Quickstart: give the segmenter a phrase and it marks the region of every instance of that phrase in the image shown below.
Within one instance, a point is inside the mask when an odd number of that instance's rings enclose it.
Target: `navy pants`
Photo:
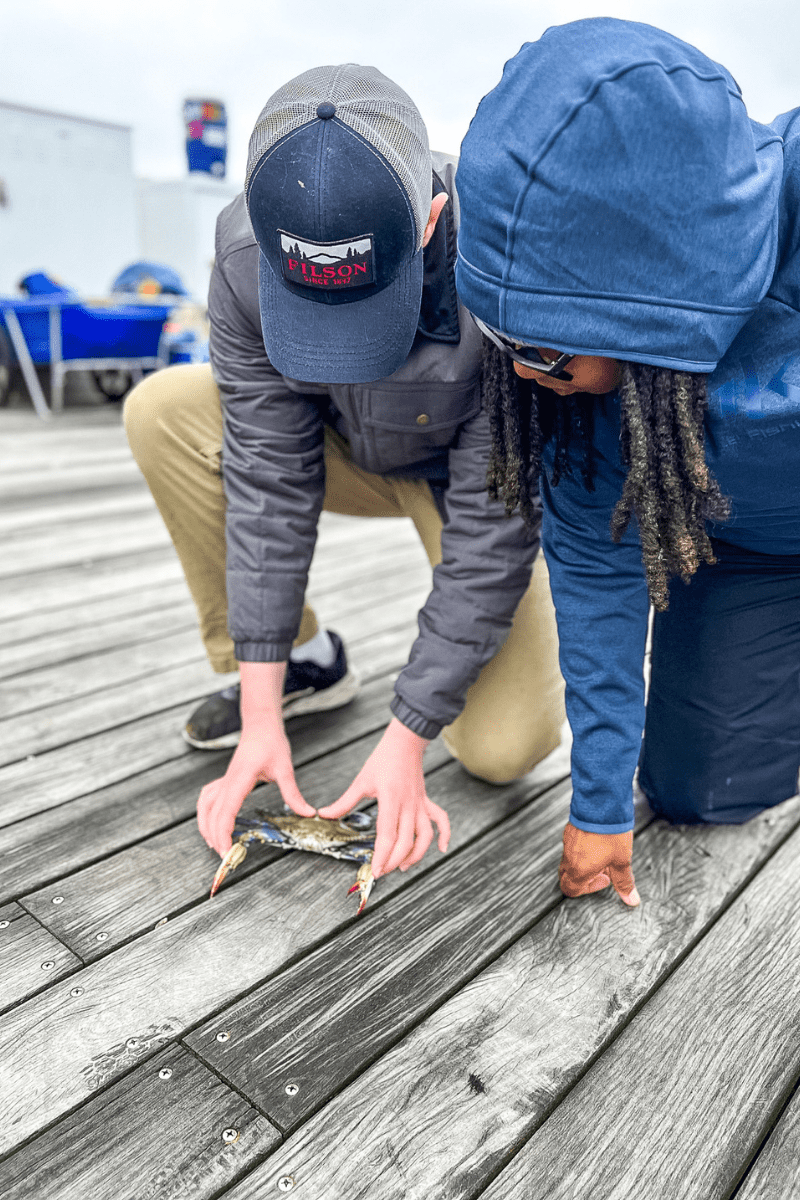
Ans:
[[[800,555],[775,556],[748,551],[715,540],[716,565],[702,565],[689,584],[673,581],[668,611],[654,615],[651,680],[640,766],[640,784],[656,814],[676,823],[740,823],[797,793],[800,764]]]

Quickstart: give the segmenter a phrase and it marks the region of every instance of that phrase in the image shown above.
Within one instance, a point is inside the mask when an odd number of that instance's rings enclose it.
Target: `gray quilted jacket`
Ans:
[[[443,500],[442,564],[434,571],[432,591],[419,615],[419,633],[406,666],[397,679],[392,711],[409,729],[430,739],[460,713],[468,687],[501,644],[529,578],[539,538],[527,533],[519,517],[506,518],[501,505],[488,499],[485,484],[490,439],[488,421],[480,406],[480,336],[465,311],[457,306],[453,272],[457,203],[454,185],[455,161],[433,154],[434,171],[451,198],[425,253],[425,284],[419,330],[407,362],[391,376],[368,384],[320,386],[283,378],[270,364],[263,345],[258,298],[258,252],[241,195],[222,212],[217,223],[216,256],[209,297],[211,367],[223,398],[225,418],[223,469],[228,505],[227,521],[229,626],[239,661],[283,661],[288,657],[299,623],[324,492],[323,421],[330,421],[348,440],[354,462],[372,473],[448,477]]]

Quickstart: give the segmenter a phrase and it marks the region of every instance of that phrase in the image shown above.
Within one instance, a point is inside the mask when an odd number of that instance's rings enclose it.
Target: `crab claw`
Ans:
[[[365,908],[375,882],[371,873],[371,864],[368,862],[362,864],[357,874],[356,881],[347,892],[348,896],[357,891],[360,895],[360,903],[356,915],[360,915]]]
[[[241,864],[246,856],[247,852],[246,847],[240,842],[235,842],[223,858],[221,863],[215,875],[212,885],[209,898],[213,897],[228,874]]]

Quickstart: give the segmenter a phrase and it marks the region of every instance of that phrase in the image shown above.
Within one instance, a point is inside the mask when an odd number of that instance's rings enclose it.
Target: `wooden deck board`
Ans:
[[[591,1186],[611,1200],[623,1200],[633,1193],[676,1197],[690,1195],[716,1200],[729,1195],[800,1074],[797,1028],[800,1017],[800,891],[794,885],[800,833],[794,833],[702,941],[486,1193],[487,1199],[557,1197],[571,1200]]]
[[[800,1137],[800,1093],[796,1090],[777,1124],[752,1165],[740,1189],[736,1194],[736,1200],[794,1200],[800,1193],[800,1156],[797,1152],[798,1137]]]
[[[0,1012],[11,1007],[68,974],[80,964],[80,960],[17,903],[0,906],[0,960],[2,964],[0,975]]]
[[[562,901],[555,873],[567,800],[565,747],[523,782],[497,789],[468,777],[437,743],[429,751],[428,793],[449,810],[454,830],[451,853],[380,882],[362,919],[345,893],[353,868],[314,856],[253,851],[211,904],[204,899],[217,861],[198,837],[193,816],[199,789],[223,771],[229,755],[190,752],[179,730],[199,697],[225,685],[204,663],[180,566],[124,443],[117,408],[66,411],[46,427],[21,410],[0,410],[1,647],[8,647],[0,681],[0,740],[14,760],[0,767],[0,1005],[0,1192],[11,1197],[261,1200],[291,1175],[291,1192],[308,1200],[385,1200],[603,1196],[603,1200],[731,1197],[780,1200],[796,1194],[797,1082],[800,1064],[795,1032],[800,1014],[800,904],[792,876],[800,835],[800,798],[740,828],[672,829],[641,814],[634,858],[643,907],[630,912],[612,895]],[[430,569],[409,521],[362,521],[324,513],[308,591],[322,623],[341,632],[366,686],[352,706],[288,723],[300,784],[318,804],[335,798],[358,768],[387,720],[393,680],[416,634],[416,610],[430,583]],[[228,1146],[219,1130],[239,1125],[243,1135]],[[274,787],[247,803],[278,805]]]
[[[369,922],[353,926],[187,1038],[187,1044],[261,1108],[284,1131],[297,1126],[426,1015],[437,1007],[554,905],[560,896],[555,880],[559,835],[568,813],[569,789],[558,787],[534,804],[529,802],[541,790],[528,778],[505,790],[505,807],[512,818],[445,864],[392,905],[381,908]],[[461,785],[478,804],[484,799],[482,786],[475,779]],[[221,1028],[231,1033],[225,1044],[215,1040]],[[459,771],[454,764],[446,781],[451,786]],[[292,1082],[299,1089],[288,1096],[285,1089]],[[444,772],[434,785],[445,783]]]
[[[637,877],[644,900],[640,911],[627,910],[613,895],[556,903],[556,907],[506,952],[290,1137],[275,1155],[231,1192],[231,1200],[246,1200],[272,1192],[281,1174],[292,1174],[309,1200],[344,1194],[356,1200],[373,1196],[369,1177],[381,1179],[380,1195],[395,1200],[481,1195],[492,1175],[564,1094],[576,1078],[730,896],[800,817],[800,801],[795,800],[769,825],[764,817],[749,828],[750,838],[737,839],[729,862],[730,830],[698,829],[686,836],[657,823],[644,830],[639,840],[647,845]],[[653,1140],[642,1139],[643,1112],[651,1108],[651,1093],[633,1070],[619,1069],[613,1075],[604,1073],[592,1097],[572,1106],[570,1093],[556,1112],[566,1115],[544,1153],[535,1155],[536,1137],[508,1168],[517,1186],[513,1193],[490,1187],[485,1196],[614,1198],[710,1195],[702,1188],[669,1192],[664,1156],[654,1160],[649,1186],[642,1186],[643,1161],[653,1152]],[[613,1171],[605,1165],[616,1127],[607,1110],[620,1105],[627,1085],[636,1090],[628,1127],[618,1140]],[[677,871],[679,884],[702,896],[701,912],[676,903],[668,887]],[[670,1147],[676,1149],[671,1118],[663,1114],[646,1125]],[[688,1021],[675,1045],[675,1052],[694,1041]],[[418,1171],[422,1141],[426,1146],[423,1172]],[[652,1069],[658,1071],[659,1054],[653,1054]]]
[[[173,1200],[203,1200],[214,1196],[279,1141],[280,1136],[267,1120],[223,1084],[186,1051],[173,1045],[61,1123],[54,1132],[29,1144],[0,1167],[0,1192],[6,1200],[86,1200],[139,1200],[169,1196]]]
[[[353,920],[354,904],[346,894],[353,868],[315,855],[285,855],[220,893],[86,967],[73,977],[86,991],[66,1012],[54,988],[11,1011],[0,1031],[0,1059],[7,1069],[0,1079],[0,1110],[10,1114],[5,1128],[0,1127],[0,1154],[20,1139],[28,1137],[117,1076],[123,1065],[109,1057],[109,1048],[133,1036],[140,1039],[138,1058],[153,1052],[162,1037],[168,1041],[215,1013]],[[369,905],[373,913],[424,874],[438,871],[458,849],[501,820],[506,805],[505,790],[484,785],[485,799],[478,805],[455,782],[443,797],[432,782],[431,796],[448,808],[454,829],[449,856],[432,855],[403,875],[397,871],[380,882]]]

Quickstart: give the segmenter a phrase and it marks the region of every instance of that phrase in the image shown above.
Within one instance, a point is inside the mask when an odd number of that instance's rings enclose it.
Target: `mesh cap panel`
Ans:
[[[404,91],[375,68],[347,64],[313,68],[280,87],[268,101],[258,118],[250,140],[245,187],[246,195],[253,173],[264,154],[283,137],[316,118],[317,106],[326,101],[336,106],[336,117],[373,146],[386,160],[397,174],[408,197],[414,217],[418,251],[429,216],[431,199],[431,162],[426,127],[414,103]]]

